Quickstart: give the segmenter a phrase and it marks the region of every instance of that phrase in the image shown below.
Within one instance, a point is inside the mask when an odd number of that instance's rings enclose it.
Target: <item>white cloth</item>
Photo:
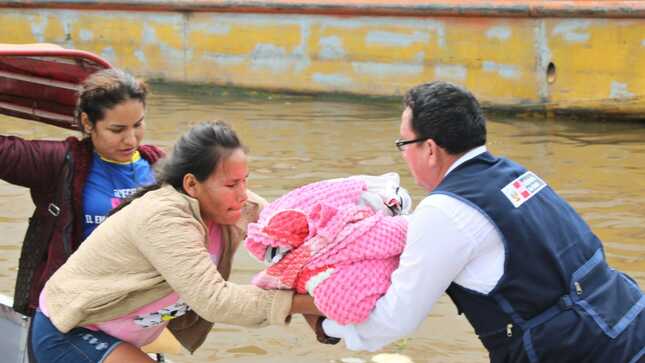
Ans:
[[[323,322],[323,329],[327,335],[342,338],[348,349],[374,351],[414,331],[424,320],[437,300],[453,282],[470,289],[486,294],[494,288],[503,274],[505,254],[501,235],[495,226],[478,210],[452,197],[438,194],[426,197],[409,217],[409,226],[406,245],[400,259],[399,267],[392,273],[392,283],[385,295],[378,300],[374,310],[365,322],[355,325],[342,325],[328,319]],[[460,164],[485,152],[487,147],[481,146],[470,151],[453,163],[446,175]]]
[[[379,176],[363,175],[352,176],[351,178],[361,180],[367,184],[367,191],[363,192],[358,204],[370,207],[374,211],[381,211],[386,215],[390,216],[410,214],[412,204],[410,195],[404,188],[400,186],[400,178],[398,173],[390,172]]]

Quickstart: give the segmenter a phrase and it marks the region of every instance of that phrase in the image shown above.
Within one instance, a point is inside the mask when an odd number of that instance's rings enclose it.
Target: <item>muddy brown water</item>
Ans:
[[[221,119],[230,122],[250,149],[251,161],[250,187],[271,201],[294,188],[313,181],[356,174],[378,174],[396,170],[417,203],[425,193],[415,185],[393,143],[398,136],[400,105],[396,101],[335,97],[293,96],[229,90],[156,85],[148,106],[146,142],[169,148],[182,131],[198,121]],[[645,282],[645,130],[645,124],[613,122],[591,122],[583,120],[544,120],[539,116],[489,116],[489,149],[494,153],[515,159],[537,173],[549,183],[577,209],[603,241],[610,264],[634,277],[642,286]],[[203,347],[192,356],[187,354],[168,356],[174,362],[342,362],[346,363],[379,361],[378,353],[397,353],[408,357],[414,362],[487,362],[487,355],[463,317],[459,317],[450,301],[444,296],[414,334],[375,353],[347,351],[342,345],[330,346],[319,345],[301,317],[296,317],[289,327],[272,327],[253,329],[216,324]],[[12,295],[21,243],[33,207],[26,189],[0,182],[0,293]],[[0,133],[32,139],[59,139],[74,133],[42,124],[0,116]],[[263,267],[241,248],[236,257],[232,281],[245,283]]]

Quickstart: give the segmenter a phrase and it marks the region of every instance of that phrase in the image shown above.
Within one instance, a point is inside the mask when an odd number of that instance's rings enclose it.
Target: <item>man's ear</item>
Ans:
[[[83,111],[80,115],[80,120],[83,128],[83,132],[86,134],[90,134],[93,129],[93,127],[89,120],[88,115],[84,112]]]
[[[442,167],[446,160],[446,154],[445,150],[441,147],[432,139],[429,139],[425,141],[427,144],[425,150],[424,150],[426,157],[427,162],[430,167],[434,168],[438,167]]]
[[[439,156],[438,152],[439,147],[436,142],[432,139],[429,139],[424,142],[427,144],[427,150],[424,151],[427,153],[428,158],[435,158]]]
[[[197,187],[198,189],[198,182],[196,178],[193,174],[189,173],[184,175],[182,186],[184,191],[190,196],[194,198],[196,198],[198,192]]]
[[[428,142],[428,160],[429,164],[433,167],[438,167],[443,170],[443,169],[447,170],[458,157],[450,154],[444,148],[439,146],[434,140],[430,139],[425,142]]]

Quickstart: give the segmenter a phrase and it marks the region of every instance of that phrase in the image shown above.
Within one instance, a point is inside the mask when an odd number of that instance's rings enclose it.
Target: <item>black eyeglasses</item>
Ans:
[[[405,150],[404,146],[410,144],[421,142],[429,139],[429,137],[422,137],[424,138],[419,138],[411,140],[405,140],[399,139],[395,140],[395,144],[396,148],[400,151],[404,151]]]

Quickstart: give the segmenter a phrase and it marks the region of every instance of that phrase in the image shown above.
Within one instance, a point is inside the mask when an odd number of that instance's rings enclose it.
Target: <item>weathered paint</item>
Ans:
[[[415,14],[381,14],[366,16],[356,7],[351,15],[338,13],[341,2],[331,1],[336,10],[314,11],[322,2],[306,2],[301,12],[271,13],[279,6],[294,5],[293,1],[268,2],[263,11],[252,12],[237,2],[225,10],[219,1],[198,1],[201,7],[191,10],[174,11],[191,5],[182,1],[174,1],[175,7],[154,9],[149,6],[170,2],[148,1],[148,8],[132,11],[126,2],[111,2],[112,11],[75,10],[76,2],[47,2],[59,5],[48,9],[19,9],[0,1],[0,43],[50,42],[99,54],[115,65],[145,77],[195,83],[204,83],[301,92],[342,92],[372,95],[399,95],[413,85],[437,79],[448,80],[468,87],[486,104],[494,106],[599,111],[637,114],[645,110],[645,77],[641,76],[645,65],[645,6],[612,8],[602,13],[594,2],[576,2],[590,4],[583,16],[575,18],[539,17],[556,9],[545,2],[529,1],[509,7],[498,1],[468,1],[443,3],[460,3],[467,16],[448,16],[436,8]],[[550,84],[545,72],[551,62],[555,67],[555,81]],[[564,6],[562,11],[571,13],[572,2],[554,2]],[[486,10],[485,3],[496,5],[497,15]],[[472,11],[475,5],[479,6],[481,18]],[[410,1],[408,6],[419,7],[421,2]],[[91,5],[102,2],[84,1]]]
[[[454,81],[461,82],[465,80],[467,75],[467,67],[462,65],[450,65],[439,64],[435,65],[434,74],[436,78],[441,79],[448,81]]]
[[[32,8],[102,10],[150,11],[163,12],[216,12],[302,14],[353,15],[360,14],[374,16],[451,16],[500,17],[560,17],[564,18],[575,17],[628,18],[642,18],[645,14],[645,4],[640,0],[523,0],[519,1],[499,0],[434,0],[430,2],[426,0],[401,0],[394,2],[389,0],[215,0],[96,0],[0,0],[0,6],[12,8]]]
[[[510,37],[511,33],[512,32],[510,27],[506,26],[496,26],[489,28],[486,32],[486,36],[490,39],[494,39],[496,38],[500,40],[506,40]]]
[[[533,40],[536,59],[535,69],[540,71],[535,71],[536,77],[537,93],[540,103],[548,104],[549,100],[549,87],[547,75],[547,70],[552,58],[551,52],[548,45],[547,29],[544,21],[538,21],[534,28]]]
[[[561,21],[554,27],[553,31],[553,35],[557,36],[561,36],[565,41],[572,43],[583,43],[588,41],[590,37],[589,33],[587,31],[588,27],[592,24],[590,20],[570,20],[568,21]]]
[[[632,19],[628,20],[589,19],[567,20],[567,27],[574,23],[576,27],[567,28],[574,33],[557,32],[561,23],[555,19],[546,19],[547,34],[552,61],[557,65],[557,80],[549,88],[551,105],[555,108],[594,108],[601,105],[603,109],[613,112],[640,113],[645,109],[645,78],[643,74],[645,63],[645,48],[638,46],[645,31],[645,21]]]

